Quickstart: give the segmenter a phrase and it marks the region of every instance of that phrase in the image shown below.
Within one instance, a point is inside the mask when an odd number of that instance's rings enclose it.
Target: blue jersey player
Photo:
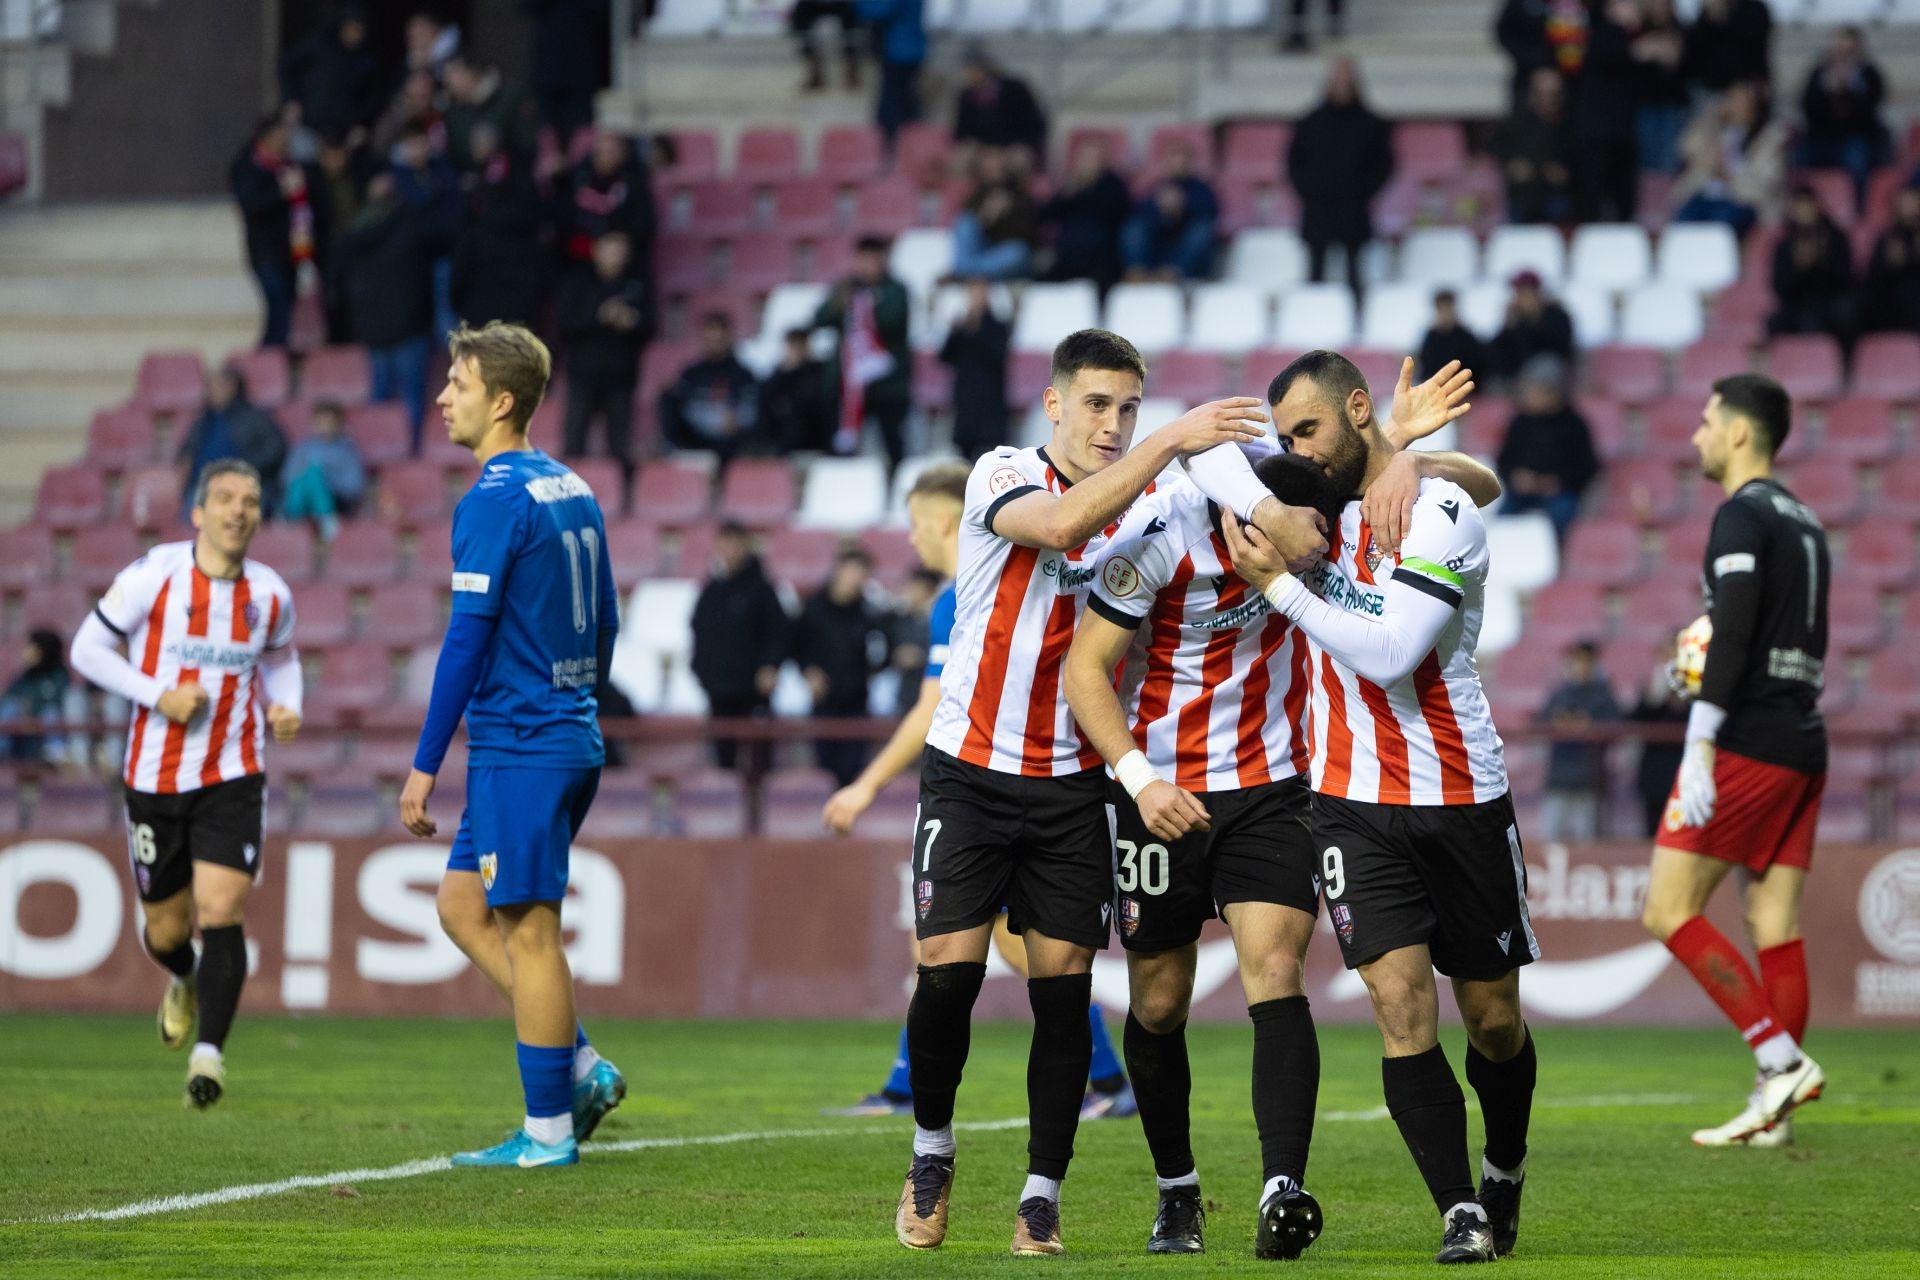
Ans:
[[[449,380],[438,401],[451,440],[472,449],[482,475],[456,508],[453,530],[453,609],[411,775],[401,795],[401,820],[415,836],[433,836],[438,827],[425,808],[455,729],[464,714],[468,733],[468,795],[438,900],[445,931],[512,1002],[526,1107],[524,1125],[496,1147],[454,1156],[454,1165],[537,1167],[577,1163],[578,1143],[625,1094],[624,1080],[592,1050],[578,1024],[560,924],[571,844],[594,797],[604,758],[594,691],[611,651],[619,619],[601,511],[589,487],[564,465],[529,446],[526,428],[551,373],[550,353],[528,329],[497,322],[453,333]]]

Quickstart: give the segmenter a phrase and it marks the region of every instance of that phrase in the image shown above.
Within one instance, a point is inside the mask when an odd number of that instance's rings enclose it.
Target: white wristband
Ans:
[[[1136,749],[1123,756],[1115,767],[1115,779],[1123,786],[1131,798],[1137,799],[1138,795],[1149,785],[1161,779],[1142,751]]]
[[[1272,580],[1263,590],[1263,594],[1270,605],[1277,609],[1281,609],[1283,599],[1297,579],[1289,572],[1283,572]]]

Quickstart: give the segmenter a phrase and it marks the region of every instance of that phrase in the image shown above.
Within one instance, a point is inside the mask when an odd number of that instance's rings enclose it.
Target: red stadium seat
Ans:
[[[1661,640],[1650,640],[1645,635],[1624,637],[1610,642],[1602,649],[1600,664],[1617,694],[1624,695],[1622,702],[1630,706],[1646,687],[1653,673],[1662,670],[1674,651],[1673,636]]]
[[[346,586],[365,587],[393,581],[399,576],[402,568],[401,544],[397,532],[386,523],[363,518],[343,523],[339,534],[326,548],[325,580]]]
[[[1220,177],[1225,178],[1243,178],[1273,182],[1284,170],[1285,154],[1291,138],[1291,124],[1284,121],[1249,121],[1230,124],[1225,129]]]
[[[1232,386],[1228,364],[1224,357],[1209,353],[1176,350],[1162,355],[1154,361],[1151,373],[1154,394],[1193,404],[1204,403],[1228,394]]]
[[[1875,653],[1868,659],[1861,691],[1864,699],[1886,702],[1901,715],[1908,717],[1920,715],[1920,648],[1904,644],[1893,644]],[[1909,598],[1899,633],[1909,636],[1920,621],[1920,606],[1915,603],[1920,597]]]
[[[925,413],[938,416],[948,414],[952,404],[953,371],[935,352],[915,351],[913,359],[913,374],[912,393],[915,407]],[[1154,371],[1156,387],[1163,385],[1164,362],[1156,362]]]
[[[122,480],[119,505],[121,518],[130,521],[140,530],[183,536],[187,533],[180,517],[182,501],[181,476],[173,466],[156,464],[129,471]]]
[[[717,504],[721,516],[757,528],[768,528],[783,523],[791,517],[797,506],[796,485],[792,468],[784,459],[764,458],[739,459],[728,466],[723,476]]]
[[[1860,516],[1863,496],[1858,470],[1853,463],[1841,459],[1829,458],[1822,455],[1797,459],[1783,467],[1783,481],[1798,499],[1811,508],[1828,527],[1844,526]]]
[[[701,468],[669,459],[649,463],[642,467],[635,485],[633,505],[635,515],[657,526],[668,527],[682,526],[704,520],[711,509],[711,482],[708,473]]]
[[[309,403],[295,400],[280,406],[271,413],[290,446],[311,436],[314,407]]]
[[[832,531],[812,529],[787,529],[768,536],[763,556],[768,572],[775,580],[786,582],[801,594],[810,594],[824,583],[830,572],[840,544],[840,536]]]
[[[654,257],[659,290],[664,294],[673,295],[696,292],[713,284],[716,277],[714,258],[709,241],[698,234],[665,233],[656,242]]]
[[[1916,544],[1916,530],[1906,523],[1867,519],[1848,531],[1843,547],[1836,546],[1833,551],[1835,573],[1882,591],[1900,590],[1912,584],[1920,572],[1920,548]]]
[[[1460,447],[1467,452],[1489,456],[1496,455],[1502,445],[1515,410],[1511,400],[1503,396],[1475,392],[1471,402],[1472,408],[1468,415],[1458,421]],[[1249,361],[1248,370],[1271,369],[1275,371],[1284,366],[1267,363],[1256,365]]]
[[[51,529],[62,531],[85,527],[99,519],[106,500],[106,488],[103,476],[99,468],[83,463],[71,466],[50,468],[42,474],[37,493],[34,519]]]
[[[605,517],[612,519],[618,518],[625,505],[625,476],[618,462],[608,457],[575,457],[566,460],[568,467],[592,489]]]
[[[1406,121],[1393,126],[1393,147],[1398,175],[1424,182],[1443,181],[1465,166],[1467,159],[1465,134],[1461,124],[1449,121]]]
[[[260,408],[275,409],[287,402],[291,395],[291,375],[286,350],[277,346],[230,352],[224,365],[238,372],[244,383],[248,400]]]
[[[1880,397],[1901,402],[1920,400],[1920,335],[1880,333],[1862,336],[1855,350],[1852,389],[1856,395]]]
[[[905,530],[881,527],[866,529],[859,536],[860,545],[873,560],[876,578],[889,589],[897,589],[920,563],[909,542]]]
[[[141,405],[131,403],[119,407],[101,411],[95,415],[89,429],[86,450],[87,461],[115,471],[155,461],[157,443],[151,411]]]
[[[1588,354],[1588,375],[1590,383],[1596,392],[1628,405],[1641,405],[1665,395],[1667,379],[1664,354],[1656,348],[1620,345],[1599,347]]]
[[[444,632],[445,620],[440,602],[440,589],[444,584],[416,579],[375,588],[370,598],[363,636],[365,642],[396,651],[412,649],[438,640]]]
[[[1687,497],[1673,465],[1667,461],[1627,459],[1610,466],[1603,474],[1606,495],[1601,510],[1612,517],[1634,520],[1642,524],[1660,524],[1683,510]]]
[[[1645,636],[1651,643],[1670,642],[1679,630],[1702,612],[1700,591],[1697,582],[1679,578],[1654,578],[1637,585],[1626,593],[1620,618],[1622,635]]]
[[[1869,653],[1880,648],[1887,638],[1888,618],[1879,596],[1869,585],[1841,580],[1835,582],[1830,589],[1828,607],[1829,649],[1852,653]],[[1830,651],[1829,663],[1834,659]]]
[[[1192,155],[1192,171],[1201,177],[1213,173],[1216,165],[1213,131],[1207,125],[1178,123],[1161,125],[1154,128],[1148,138],[1144,171],[1150,178],[1164,173],[1170,156],[1179,148],[1185,147]]]
[[[80,529],[74,537],[70,565],[72,579],[95,595],[103,594],[120,572],[144,553],[145,544],[133,529],[119,523],[104,523]]]
[[[890,237],[921,223],[923,199],[921,190],[906,180],[898,178],[886,178],[867,183],[860,188],[855,196],[854,229],[860,235],[872,234]],[[821,278],[832,278],[832,273],[815,273]]]
[[[747,293],[764,294],[796,277],[791,243],[783,236],[768,234],[743,238],[732,243],[725,279],[729,289]]]
[[[1083,145],[1093,141],[1105,142],[1108,161],[1113,168],[1124,174],[1134,171],[1130,130],[1123,126],[1106,126],[1082,125],[1071,130],[1066,139],[1059,172],[1071,172],[1075,166],[1075,158]]]
[[[1732,374],[1750,372],[1752,364],[1749,348],[1743,340],[1715,334],[1699,339],[1681,352],[1673,394],[1677,397],[1694,400],[1696,414],[1711,393],[1713,383]]]
[[[904,126],[896,137],[894,162],[895,172],[916,186],[938,186],[944,181],[951,163],[952,140],[950,131],[943,125],[929,122],[916,122]]]
[[[779,236],[791,239],[816,239],[836,232],[840,225],[840,193],[832,182],[817,177],[796,179],[783,184],[775,193],[773,227]],[[736,257],[741,246],[735,245]]]
[[[1534,595],[1523,632],[1524,642],[1502,655],[1502,662],[1528,648],[1533,640],[1551,641],[1562,645],[1579,639],[1603,636],[1611,630],[1607,593],[1600,584],[1562,578],[1547,585]],[[1530,659],[1521,657],[1522,664]]]
[[[276,522],[266,523],[258,530],[247,552],[248,559],[260,562],[274,569],[290,584],[297,586],[311,581],[315,575],[314,536],[306,523]]]
[[[1051,378],[1050,355],[1044,352],[1014,352],[1009,365],[1008,393],[1011,404],[1022,411],[1027,406],[1038,402]]]
[[[757,211],[758,201],[753,184],[735,179],[702,183],[693,189],[691,230],[704,238],[746,236],[754,230],[758,222]]]
[[[365,349],[357,346],[322,347],[308,354],[301,370],[300,385],[301,398],[310,402],[331,401],[346,407],[360,406],[371,400],[371,369]]]
[[[1640,578],[1645,557],[1642,531],[1630,522],[1596,517],[1580,519],[1573,525],[1562,556],[1563,576],[1567,581],[1597,584],[1608,587],[1627,587]]]
[[[1796,401],[1823,401],[1840,396],[1844,384],[1842,355],[1838,341],[1828,334],[1783,336],[1774,340],[1768,350],[1768,371]]]
[[[1658,576],[1677,576],[1698,579],[1711,533],[1712,511],[1672,522],[1658,530],[1659,548],[1654,567]]]
[[[394,665],[386,649],[375,643],[363,642],[332,650],[324,656],[316,691],[328,711],[355,717],[392,699],[395,693]]]
[[[1681,392],[1652,402],[1645,407],[1645,431],[1643,451],[1647,457],[1676,465],[1696,463],[1700,454],[1692,443],[1692,436],[1700,424],[1707,397]]]
[[[799,145],[796,133],[791,128],[773,127],[753,127],[743,131],[739,137],[733,173],[736,179],[751,184],[770,185],[788,180],[799,175]]]
[[[1365,348],[1356,348],[1346,352],[1374,394],[1385,394],[1390,401],[1392,388],[1396,385],[1404,354],[1391,351]]]
[[[265,763],[276,782],[290,778],[323,779],[330,777],[341,764],[346,753],[347,740],[338,736],[302,736],[289,743],[280,744],[269,735]]]
[[[1856,394],[1836,401],[1828,408],[1818,447],[1820,456],[1862,463],[1879,463],[1889,461],[1900,451],[1891,405],[1886,399]],[[1795,443],[1789,435],[1788,445]]]
[[[629,592],[642,581],[658,575],[662,554],[662,540],[659,528],[652,524],[637,520],[610,521],[607,526],[607,554],[617,588],[623,593]]]
[[[370,467],[381,468],[407,460],[411,455],[411,429],[404,406],[396,403],[359,404],[347,411],[347,435],[360,450],[364,463]],[[431,423],[435,432],[441,431],[437,418]]]
[[[1876,470],[1879,489],[1871,512],[1876,519],[1911,524],[1920,524],[1920,454],[1909,453]]]
[[[206,377],[200,356],[196,352],[158,351],[149,353],[143,358],[137,374],[134,401],[153,410],[181,414],[195,413],[201,408],[205,398]]]
[[[51,527],[37,521],[31,521],[8,529],[0,529],[0,591],[19,592],[40,583],[49,583],[54,580],[56,568],[53,531]]]
[[[36,627],[49,627],[64,636],[71,636],[98,601],[98,596],[74,582],[39,583],[25,594],[17,620],[18,630],[23,631]]]
[[[1850,174],[1840,169],[1802,169],[1795,173],[1794,182],[1811,188],[1825,211],[1844,230],[1851,230],[1859,217],[1853,180]]]
[[[838,185],[858,185],[879,176],[884,164],[883,140],[878,129],[868,125],[841,125],[828,127],[819,134],[817,162],[814,171],[821,178]]]
[[[711,130],[676,128],[667,133],[675,153],[674,164],[659,169],[658,174],[660,181],[677,184],[710,180],[718,176],[719,168],[717,138]]]
[[[1607,398],[1582,397],[1574,404],[1577,411],[1586,419],[1594,448],[1601,458],[1611,460],[1621,458],[1637,452],[1637,443],[1632,436],[1624,407],[1621,403]]]
[[[415,579],[436,584],[449,583],[454,568],[451,537],[452,523],[449,519],[422,526],[413,535],[411,553],[403,579]]]
[[[300,586],[295,595],[296,617],[294,643],[301,650],[323,651],[344,646],[352,641],[355,629],[355,620],[349,587],[338,579],[314,582]]]
[[[423,460],[398,463],[385,468],[381,473],[377,501],[379,514],[389,522],[409,527],[416,527],[442,519],[449,515],[452,507],[446,469],[438,463]]]
[[[712,569],[716,526],[710,523],[696,523],[682,529],[670,554],[666,556],[666,576],[699,580],[707,577]]]

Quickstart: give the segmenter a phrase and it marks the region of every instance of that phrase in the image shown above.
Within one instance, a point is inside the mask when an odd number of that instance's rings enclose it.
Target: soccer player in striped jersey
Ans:
[[[262,480],[253,466],[235,459],[210,463],[199,479],[191,512],[196,538],[157,546],[121,572],[77,632],[71,647],[71,666],[94,684],[133,703],[124,776],[129,855],[144,916],[142,938],[147,951],[171,976],[159,1013],[159,1036],[169,1049],[193,1044],[187,1071],[186,1099],[201,1110],[219,1100],[225,1085],[223,1050],[248,972],[243,909],[261,869],[265,796],[264,739],[269,727],[279,743],[292,741],[301,723],[303,683],[293,639],[294,609],[289,587],[276,571],[245,556],[261,520]],[[191,940],[196,920],[203,945],[197,968]]]
[[[1004,906],[1026,945],[1034,1029],[1028,1069],[1030,1124],[1028,1179],[1019,1201],[1011,1250],[1018,1255],[1060,1254],[1058,1192],[1068,1167],[1091,1050],[1087,1018],[1093,955],[1106,944],[1111,903],[1111,842],[1099,756],[1073,726],[1060,691],[1060,666],[1092,580],[1092,562],[1124,511],[1176,457],[1258,436],[1259,402],[1243,397],[1205,404],[1155,433],[1128,455],[1147,369],[1128,341],[1104,330],[1083,330],[1067,336],[1055,349],[1044,406],[1055,427],[1048,445],[1035,449],[1001,448],[980,458],[969,479],[960,532],[955,629],[923,764],[913,876],[921,964],[907,1019],[916,1130],[910,1167],[896,1213],[896,1236],[911,1248],[932,1248],[944,1241],[955,1151],[952,1116],[994,920]],[[1304,555],[1324,548],[1319,515],[1270,503],[1260,517],[1288,550]]]
[[[1397,548],[1388,550],[1366,519],[1358,497],[1393,459],[1362,375],[1336,352],[1316,351],[1299,358],[1276,375],[1268,391],[1276,428],[1295,456],[1272,461],[1324,479],[1345,502],[1334,554],[1303,583],[1259,534],[1229,523],[1223,532],[1236,569],[1309,639],[1312,821],[1325,898],[1346,964],[1365,979],[1385,1048],[1382,1070],[1385,1098],[1445,1223],[1439,1262],[1490,1262],[1515,1244],[1536,1066],[1534,1048],[1519,1005],[1518,969],[1540,955],[1526,907],[1524,862],[1500,744],[1474,664],[1489,559],[1484,525],[1471,496],[1450,481],[1425,478]],[[1485,1117],[1486,1143],[1477,1195],[1469,1167],[1463,1094],[1439,1043],[1435,969],[1449,977],[1468,1032],[1467,1073]]]
[[[1115,868],[1119,930],[1128,958],[1131,998],[1124,1043],[1161,1196],[1147,1251],[1182,1254],[1204,1250],[1204,1210],[1190,1138],[1190,1072],[1184,1036],[1204,923],[1218,914],[1231,930],[1254,1034],[1252,1098],[1264,1169],[1254,1253],[1261,1258],[1296,1258],[1322,1229],[1320,1207],[1303,1185],[1319,1078],[1317,1040],[1301,978],[1318,906],[1317,860],[1310,836],[1304,719],[1309,690],[1308,647],[1296,629],[1236,572],[1222,530],[1236,518],[1189,480],[1177,479],[1137,502],[1096,561],[1093,594],[1067,657],[1064,676],[1074,717],[1134,801],[1117,805]],[[1489,502],[1500,492],[1494,474],[1462,454],[1403,453],[1369,488],[1368,499],[1395,512],[1417,494],[1423,473],[1456,477]],[[1397,398],[1398,442],[1425,437],[1464,412],[1472,374],[1454,364],[1415,391],[1408,360]],[[1319,507],[1334,527],[1344,505],[1323,482],[1273,494],[1284,503]],[[1260,477],[1284,480],[1292,469],[1263,468]]]

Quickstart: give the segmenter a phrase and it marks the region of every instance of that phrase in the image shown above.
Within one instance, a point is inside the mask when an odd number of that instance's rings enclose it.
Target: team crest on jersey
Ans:
[[[1134,897],[1121,897],[1119,904],[1119,922],[1122,933],[1131,938],[1137,931],[1140,923],[1141,909],[1139,903]]]
[[[988,490],[996,496],[1028,483],[1027,477],[1017,468],[1008,466],[996,469],[988,478]]]
[[[1375,539],[1369,536],[1364,558],[1369,572],[1375,571],[1384,558],[1386,553],[1379,545]]]
[[[491,852],[481,856],[479,860],[479,867],[484,888],[490,890],[494,885],[497,873],[497,854]]]
[[[242,611],[245,622],[249,629],[257,628],[261,615],[260,609],[256,604],[249,602]]]
[[[1125,556],[1115,556],[1108,561],[1103,572],[1103,584],[1114,597],[1124,598],[1134,593],[1140,587],[1141,577],[1135,566]]]
[[[923,920],[927,919],[930,913],[934,892],[933,883],[929,880],[919,880],[916,885],[916,907],[919,918]]]
[[[1334,903],[1330,912],[1332,920],[1343,943],[1351,944],[1354,936],[1354,926],[1348,905],[1343,903]]]

